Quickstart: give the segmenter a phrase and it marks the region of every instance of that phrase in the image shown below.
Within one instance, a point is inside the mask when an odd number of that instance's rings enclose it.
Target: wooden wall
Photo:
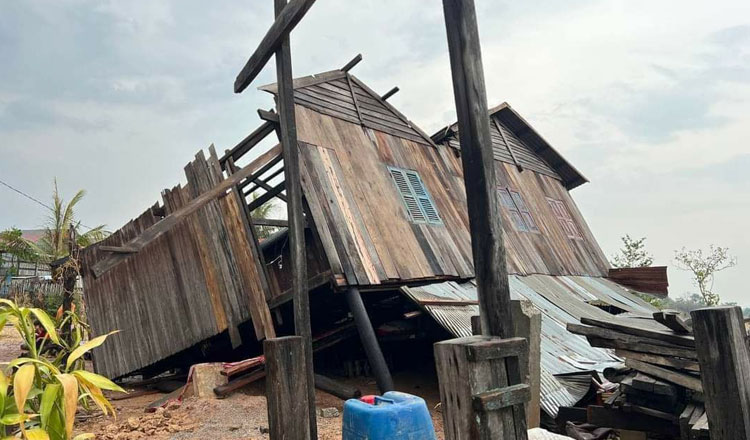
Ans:
[[[89,268],[106,254],[98,249],[100,245],[119,246],[134,238],[162,218],[156,206],[148,210],[99,244],[85,249],[82,256],[82,270],[85,300],[93,335],[101,335],[116,329],[121,331],[93,352],[95,371],[112,378],[118,377],[145,367],[227,330],[235,344],[240,342],[236,326],[251,318],[257,339],[276,335],[265,299],[264,286],[267,281],[257,258],[253,242],[247,235],[243,222],[243,213],[235,198],[229,195],[213,201],[142,250],[96,279]],[[185,168],[188,184],[184,187],[178,186],[163,192],[164,211],[167,215],[223,180],[213,148],[208,161],[201,152]]]
[[[303,187],[317,228],[334,274],[343,274],[348,283],[361,286],[453,278],[467,278],[473,276],[472,258],[461,163],[458,151],[446,145],[431,146],[320,113],[297,103],[297,119],[301,158]],[[606,276],[608,263],[575,204],[558,178],[530,170],[519,172],[514,165],[496,161],[498,178],[503,186],[509,186],[521,193],[540,229],[540,233],[515,231],[507,212],[503,211],[510,272],[516,274],[586,275]],[[388,165],[418,171],[434,200],[444,225],[414,224],[408,221],[402,202],[388,172]],[[551,197],[564,203],[582,235],[582,241],[568,238],[548,204],[545,197]]]

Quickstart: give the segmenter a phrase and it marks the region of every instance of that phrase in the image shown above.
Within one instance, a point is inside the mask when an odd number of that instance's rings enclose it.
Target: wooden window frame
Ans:
[[[400,197],[408,219],[411,223],[418,224],[425,224],[439,226],[444,225],[436,204],[424,182],[417,171],[398,167],[388,166],[389,175]],[[400,175],[401,179],[397,179],[396,175]]]
[[[498,187],[498,191],[500,198],[501,206],[509,212],[514,227],[516,231],[540,234],[541,231],[537,222],[531,213],[520,191],[514,189],[509,187]]]
[[[560,226],[568,238],[575,240],[583,240],[583,237],[578,226],[569,211],[566,204],[561,200],[555,199],[551,197],[546,197],[549,206],[553,214],[557,219]]]

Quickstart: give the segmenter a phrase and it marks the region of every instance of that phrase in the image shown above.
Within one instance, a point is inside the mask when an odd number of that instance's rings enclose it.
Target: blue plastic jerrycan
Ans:
[[[356,399],[351,399],[345,402],[343,416],[342,440],[437,440],[430,415],[425,402],[422,398],[404,393],[392,391],[386,393],[382,396],[375,396],[373,405]]]

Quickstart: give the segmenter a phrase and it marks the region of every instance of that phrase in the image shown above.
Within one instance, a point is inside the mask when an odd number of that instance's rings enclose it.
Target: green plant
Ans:
[[[649,267],[653,262],[653,258],[645,249],[645,237],[638,239],[634,239],[629,236],[629,234],[627,234],[621,238],[623,245],[618,254],[614,255],[611,263],[614,268]]]
[[[84,356],[87,352],[104,343],[109,334],[94,338],[84,343],[86,326],[74,312],[67,312],[53,320],[43,309],[20,307],[10,300],[0,299],[0,329],[9,321],[23,339],[28,349],[28,355],[16,359],[9,363],[5,371],[0,373],[0,427],[7,433],[8,429],[19,431],[22,437],[28,440],[78,440],[93,438],[92,434],[83,434],[73,437],[73,431],[78,404],[88,407],[92,401],[106,415],[115,411],[101,390],[125,391],[105,377],[84,370]],[[35,329],[36,322],[44,328],[47,336],[38,340]],[[49,348],[54,348],[58,351],[54,357],[48,357]],[[61,330],[66,332],[67,338],[60,337]]]

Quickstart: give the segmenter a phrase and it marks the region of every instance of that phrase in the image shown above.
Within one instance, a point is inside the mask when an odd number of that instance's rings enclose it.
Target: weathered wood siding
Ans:
[[[459,151],[446,145],[431,146],[398,136],[398,132],[377,130],[326,114],[299,102],[297,109],[303,187],[333,273],[343,275],[349,284],[362,286],[436,279],[472,277],[473,273],[465,193]],[[562,183],[549,168],[543,173],[528,169],[521,172],[513,165],[498,159],[496,163],[500,183],[520,192],[540,229],[539,233],[515,231],[507,211],[503,209],[509,273],[517,274],[585,275],[606,276],[608,263],[575,204]],[[388,172],[388,165],[413,170],[419,173],[438,209],[443,225],[415,224],[409,221],[399,195]],[[563,201],[584,239],[576,240],[567,237],[545,197]]]
[[[93,335],[100,335],[115,330],[121,330],[93,352],[95,371],[110,377],[118,377],[145,367],[227,330],[235,333],[237,324],[252,319],[257,339],[274,336],[273,324],[265,301],[263,268],[253,256],[253,242],[247,235],[243,223],[243,214],[234,197],[223,197],[210,203],[142,250],[98,278],[94,277],[89,268],[107,253],[98,250],[99,245],[121,246],[161,219],[156,213],[158,205],[148,210],[100,243],[83,250],[82,269],[85,299]],[[185,168],[188,183],[185,187],[177,186],[162,193],[165,215],[173,212],[223,179],[214,150],[207,161],[201,152]]]

